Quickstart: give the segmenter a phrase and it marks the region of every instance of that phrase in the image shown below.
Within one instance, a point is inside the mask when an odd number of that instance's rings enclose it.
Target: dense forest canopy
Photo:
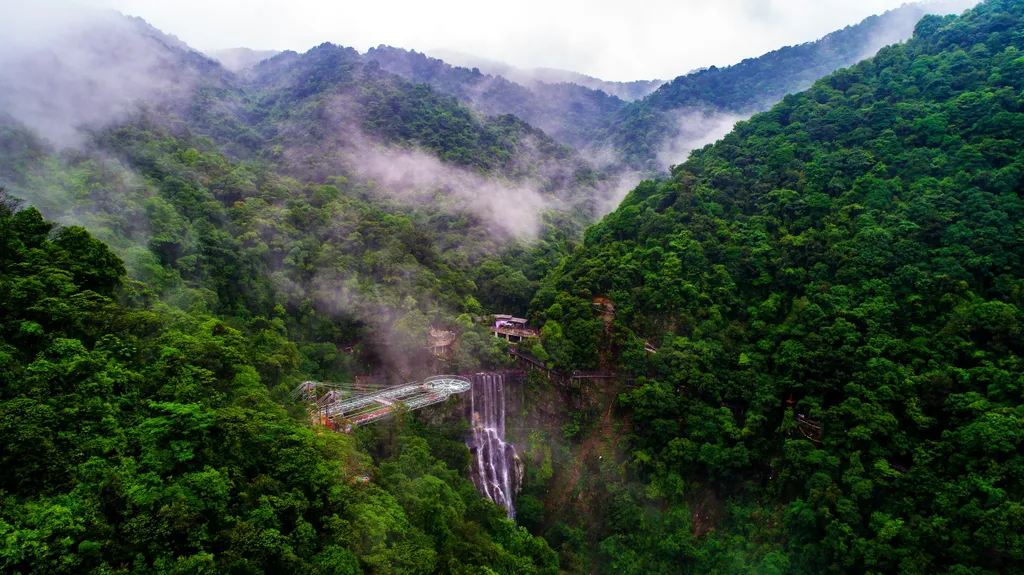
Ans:
[[[295,379],[302,357],[279,317],[256,317],[245,323],[227,322],[211,314],[170,308],[142,284],[126,279],[124,265],[106,246],[80,227],[54,227],[33,208],[17,210],[17,203],[3,196],[0,205],[0,440],[4,446],[0,482],[0,532],[5,543],[0,560],[6,572],[71,573],[154,572],[423,573],[557,573],[557,560],[544,542],[504,521],[505,513],[479,497],[460,471],[466,461],[444,443],[459,443],[459,432],[446,436],[409,424],[397,425],[384,450],[390,454],[377,466],[357,445],[373,437],[315,432],[278,406],[267,389]],[[456,453],[447,461],[435,458],[431,452]],[[370,473],[376,481],[364,485],[355,480]]]
[[[925,16],[921,6],[903,7],[809,43],[682,76],[633,103],[571,82],[518,83],[383,45],[364,54],[329,42],[302,54],[283,51],[235,73],[141,21],[108,14],[0,70],[0,300],[0,566],[12,573],[626,573],[1014,573],[1024,568],[1024,391],[1024,263],[1024,1],[989,0],[961,16]],[[366,376],[406,383],[434,373],[500,372],[518,361],[534,366],[507,421],[525,465],[515,520],[477,492],[469,478],[468,426],[455,401],[341,435],[314,424],[289,392],[303,381],[348,382]],[[685,113],[758,114],[656,180],[643,181],[618,202],[630,169],[656,173]],[[538,332],[516,344],[491,336],[487,317],[498,312],[527,316]],[[426,344],[436,330],[458,339],[453,353],[438,358]]]
[[[914,39],[815,83],[813,87],[738,125],[723,141],[698,151],[667,180],[644,182],[613,213],[587,231],[586,240],[547,281],[532,304],[535,315],[547,319],[542,352],[566,370],[612,363],[636,376],[636,385],[619,398],[629,417],[633,469],[647,489],[618,494],[601,552],[615,573],[677,573],[679,563],[722,572],[977,573],[1017,572],[1024,562],[1022,499],[1024,421],[1022,353],[1024,222],[1024,2],[991,0],[959,17],[928,16],[918,24]],[[729,501],[724,528],[695,540],[689,523],[673,515],[704,484]],[[610,330],[594,319],[591,301],[607,296],[616,311]],[[659,512],[646,506],[651,496],[667,504]],[[743,569],[729,557],[745,557]],[[669,537],[679,546],[658,545]]]

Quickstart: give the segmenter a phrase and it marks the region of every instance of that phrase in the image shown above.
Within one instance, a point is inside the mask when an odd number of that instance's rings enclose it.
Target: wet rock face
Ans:
[[[525,466],[523,461],[513,449],[513,459],[512,464],[514,473],[512,479],[512,486],[515,494],[518,495],[522,489],[525,472]]]
[[[472,431],[467,441],[472,457],[471,477],[478,491],[481,495],[506,508],[511,519],[515,517],[514,497],[522,485],[523,464],[512,444],[505,441],[506,408],[510,406],[506,396],[507,377],[514,380],[514,375],[493,374],[476,374],[471,377],[472,388],[469,394],[469,412]]]

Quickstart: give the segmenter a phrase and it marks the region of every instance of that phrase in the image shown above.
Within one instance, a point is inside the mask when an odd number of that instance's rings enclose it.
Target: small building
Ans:
[[[430,347],[434,355],[441,357],[452,357],[455,344],[458,338],[457,332],[431,328],[430,331]]]
[[[495,322],[491,329],[495,336],[503,338],[510,342],[518,342],[528,337],[534,337],[539,335],[539,331],[529,328],[527,319],[515,317],[509,314],[494,314]]]
[[[517,329],[527,329],[527,320],[523,318],[517,318],[510,316],[500,319],[496,317],[495,327],[507,327]]]

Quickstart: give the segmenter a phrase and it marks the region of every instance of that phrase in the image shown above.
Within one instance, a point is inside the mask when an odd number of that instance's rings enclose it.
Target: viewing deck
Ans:
[[[540,331],[528,328],[521,328],[506,326],[499,327],[492,327],[490,331],[498,337],[503,337],[510,342],[518,342],[527,337],[539,337],[539,332]]]
[[[303,399],[310,404],[313,421],[329,428],[348,431],[353,427],[367,424],[390,416],[399,408],[414,410],[445,401],[452,395],[467,392],[472,385],[465,377],[446,375],[427,378],[424,382],[382,387],[368,391],[359,390],[353,385],[339,385],[308,381],[299,385],[291,395],[296,399]]]

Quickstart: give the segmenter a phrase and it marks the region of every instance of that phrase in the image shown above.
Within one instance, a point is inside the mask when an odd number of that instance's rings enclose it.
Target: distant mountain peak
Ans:
[[[525,86],[530,87],[540,82],[549,84],[570,83],[595,90],[599,90],[626,101],[632,101],[642,98],[657,89],[665,81],[656,79],[652,80],[637,80],[625,82],[608,81],[574,71],[550,67],[520,68],[504,62],[474,56],[451,50],[438,49],[429,52],[432,56],[443,60],[452,65],[473,69],[478,69],[483,73],[502,77]]]
[[[261,50],[242,47],[237,48],[209,51],[208,55],[221,63],[227,69],[233,72],[240,72],[251,68],[261,62],[282,53],[280,50]]]

